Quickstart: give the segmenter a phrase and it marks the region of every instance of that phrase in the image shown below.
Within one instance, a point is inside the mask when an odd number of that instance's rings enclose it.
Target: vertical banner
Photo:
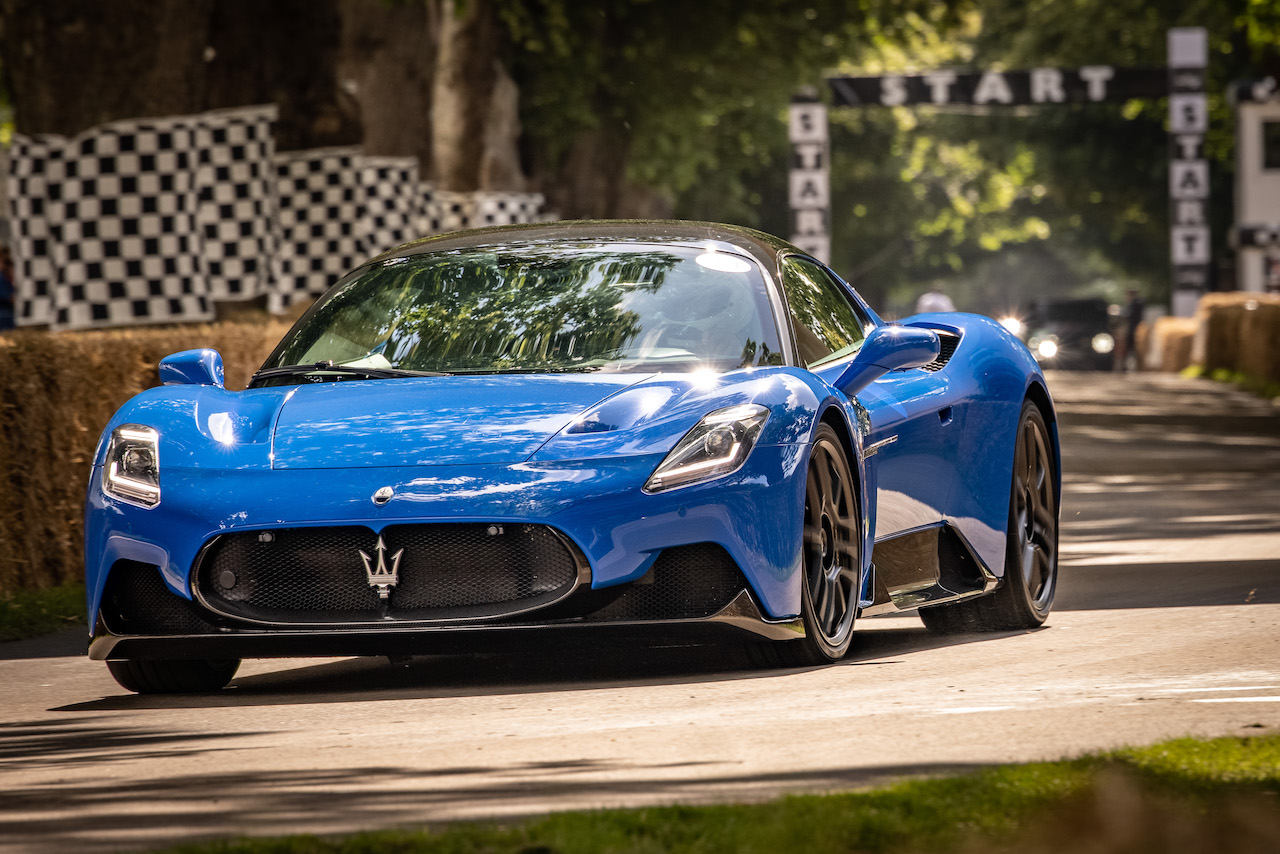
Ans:
[[[789,204],[792,216],[792,243],[826,264],[830,262],[830,237],[829,146],[827,108],[813,96],[800,95],[794,98],[789,108],[789,137],[792,147],[792,166],[789,177]]]
[[[1210,286],[1211,259],[1208,214],[1209,190],[1209,169],[1204,154],[1204,140],[1208,125],[1208,111],[1205,90],[1205,71],[1207,63],[1207,31],[1203,28],[1175,28],[1168,31],[1170,166],[1172,311],[1175,316],[1188,317],[1194,314],[1200,297]]]

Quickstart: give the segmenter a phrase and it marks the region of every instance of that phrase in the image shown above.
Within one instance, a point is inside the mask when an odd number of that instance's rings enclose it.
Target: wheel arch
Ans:
[[[1027,388],[1025,399],[1035,404],[1040,411],[1050,432],[1055,473],[1055,489],[1058,506],[1061,507],[1062,473],[1062,467],[1059,436],[1059,426],[1055,408],[1047,387],[1042,382],[1032,381]]]
[[[854,480],[854,485],[862,518],[861,545],[862,565],[860,569],[864,583],[870,568],[875,526],[874,507],[870,499],[874,494],[874,485],[869,483],[867,466],[861,450],[862,446],[860,435],[850,421],[850,414],[832,400],[821,412],[814,425],[815,432],[818,424],[826,424],[834,430],[847,457]]]

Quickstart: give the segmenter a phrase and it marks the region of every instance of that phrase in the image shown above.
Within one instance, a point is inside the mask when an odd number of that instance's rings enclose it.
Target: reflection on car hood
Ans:
[[[336,382],[300,386],[282,406],[274,431],[273,468],[301,469],[421,465],[510,464],[525,460],[580,414],[623,389],[649,377],[635,374],[575,375],[466,376],[389,380]]]

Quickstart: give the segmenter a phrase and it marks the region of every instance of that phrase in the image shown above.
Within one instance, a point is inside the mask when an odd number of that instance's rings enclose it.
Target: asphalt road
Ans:
[[[43,852],[128,850],[199,838],[240,834],[319,833],[590,807],[761,799],[785,792],[852,788],[910,775],[959,771],[988,764],[1046,759],[1180,736],[1247,735],[1280,730],[1280,413],[1270,404],[1205,381],[1146,375],[1059,374],[1050,378],[1063,423],[1065,477],[1061,582],[1057,606],[1045,629],[1027,633],[945,639],[930,635],[912,615],[863,620],[851,656],[835,667],[755,672],[728,655],[672,650],[415,659],[401,666],[378,660],[299,660],[247,663],[229,689],[216,696],[163,698],[131,696],[117,687],[102,664],[83,658],[83,630],[0,648],[0,849]]]

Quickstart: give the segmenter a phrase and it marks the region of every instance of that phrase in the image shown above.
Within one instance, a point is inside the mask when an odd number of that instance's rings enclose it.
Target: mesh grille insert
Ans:
[[[117,635],[164,635],[203,634],[216,631],[215,627],[201,616],[197,606],[188,600],[171,592],[165,584],[157,566],[128,560],[121,560],[114,564],[109,573],[100,608],[100,614],[108,631]]]
[[[202,599],[218,613],[267,624],[308,624],[475,619],[508,615],[550,604],[564,597],[577,585],[578,559],[561,538],[545,526],[524,524],[426,524],[391,526],[381,533],[385,551],[378,555],[379,535],[364,527],[302,528],[228,534],[214,539],[197,560],[196,579]],[[369,581],[361,552],[398,572],[398,582],[384,601]]]
[[[950,333],[935,330],[939,338],[940,348],[938,357],[930,363],[922,366],[923,370],[933,372],[940,371],[950,360],[956,351],[960,342],[960,336]]]
[[[586,615],[585,619],[591,622],[696,619],[710,617],[724,608],[748,585],[745,578],[728,552],[721,546],[710,542],[664,549],[645,578],[620,587],[591,592],[601,594],[621,590],[613,601]]]

